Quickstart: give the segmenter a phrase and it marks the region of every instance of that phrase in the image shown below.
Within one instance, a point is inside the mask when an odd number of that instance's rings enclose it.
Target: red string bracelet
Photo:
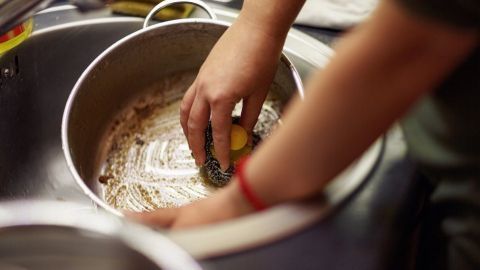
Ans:
[[[243,158],[237,163],[235,175],[238,181],[240,188],[241,191],[243,195],[246,199],[256,211],[261,211],[267,208],[267,207],[262,201],[254,192],[250,187],[247,181],[246,182],[245,172],[245,168],[246,164],[249,159],[249,157],[248,156]]]

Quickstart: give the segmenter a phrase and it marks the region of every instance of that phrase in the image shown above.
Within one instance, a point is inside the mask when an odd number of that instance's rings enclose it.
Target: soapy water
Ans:
[[[111,206],[119,210],[150,211],[159,208],[178,207],[209,196],[218,189],[202,177],[199,169],[196,165],[181,127],[179,114],[181,98],[187,86],[185,82],[191,82],[195,74],[189,73],[176,75],[153,86],[152,95],[141,98],[116,120],[110,137],[111,145],[99,179],[101,186],[103,199]],[[263,106],[255,131],[264,139],[271,133],[279,121],[282,102],[270,95]],[[242,105],[238,103],[232,115],[240,115]]]

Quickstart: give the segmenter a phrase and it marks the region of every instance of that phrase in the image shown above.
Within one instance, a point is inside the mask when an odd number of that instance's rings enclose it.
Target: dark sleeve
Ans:
[[[454,26],[466,28],[473,28],[480,29],[480,0],[395,0],[407,9],[413,13],[452,25]]]

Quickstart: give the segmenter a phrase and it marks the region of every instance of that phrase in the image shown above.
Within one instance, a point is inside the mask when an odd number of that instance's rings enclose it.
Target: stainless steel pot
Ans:
[[[98,178],[108,146],[108,133],[116,117],[138,97],[147,94],[152,85],[162,80],[166,80],[173,74],[199,69],[214,45],[230,24],[216,20],[213,12],[201,1],[164,1],[153,10],[146,19],[143,30],[138,31],[118,41],[95,59],[78,80],[68,100],[63,117],[62,130],[63,149],[69,166],[77,182],[88,196],[99,205],[116,214],[121,214],[99,197],[100,189]],[[160,9],[171,4],[180,2],[194,3],[206,10],[211,19],[183,19],[161,23],[147,27],[149,19]],[[273,84],[277,96],[285,103],[295,93],[302,94],[302,85],[299,75],[286,56],[282,54]],[[192,81],[186,80],[182,90],[173,95],[179,100]]]
[[[9,270],[18,270],[22,269],[37,270],[57,269],[68,270],[78,270],[82,269],[101,270],[171,269],[183,270],[188,269],[196,270],[201,268],[189,255],[172,242],[163,236],[144,227],[121,220],[119,218],[94,211],[88,206],[66,202],[42,201],[17,201],[0,203],[0,269]]]

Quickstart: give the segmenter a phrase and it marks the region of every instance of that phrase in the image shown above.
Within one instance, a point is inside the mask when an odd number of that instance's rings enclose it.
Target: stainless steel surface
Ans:
[[[0,204],[0,269],[13,269],[46,270],[52,269],[73,270],[81,269],[102,270],[167,269],[175,269],[180,270],[189,269],[196,270],[201,268],[188,254],[172,242],[160,234],[143,227],[121,220],[105,213],[94,213],[90,208],[78,204],[43,201],[18,201]]]
[[[122,18],[118,19],[95,19],[41,29],[37,29],[25,43],[0,57],[0,66],[9,68],[16,71],[14,76],[0,79],[0,156],[0,199],[18,199],[28,197],[43,197],[61,200],[73,200],[89,202],[78,187],[67,167],[61,146],[61,120],[67,98],[75,82],[91,61],[107,47],[122,37],[140,28],[143,20],[135,18]],[[38,17],[48,16],[54,23],[56,14],[44,13]]]
[[[111,44],[130,33],[141,28],[142,20],[138,18],[115,17],[110,19],[108,11],[101,11],[97,13],[81,14],[73,6],[65,5],[43,11],[35,17],[36,29],[30,39],[0,58],[0,68],[8,67],[18,71],[14,76],[0,79],[0,172],[0,198],[6,200],[35,197],[45,197],[60,200],[75,200],[84,202],[87,206],[90,201],[77,186],[67,167],[62,153],[60,135],[61,116],[68,96],[75,82],[91,61]],[[365,180],[381,152],[381,143],[377,143],[353,169],[354,174],[347,174],[342,178],[345,184],[344,189],[337,193],[327,192],[324,204],[292,205],[275,208],[264,213],[220,225],[186,231],[169,232],[170,237],[176,240],[197,257],[206,257],[241,250],[271,242],[295,233],[318,220],[355,191]],[[331,49],[298,31],[292,30],[288,35],[285,50],[304,80],[314,69],[324,67],[332,53]],[[232,22],[237,15],[235,11],[212,5],[219,19]],[[334,183],[343,183],[337,179]]]
[[[143,28],[144,28],[148,27],[151,19],[161,10],[169,6],[182,3],[191,4],[192,4],[201,8],[205,11],[206,11],[210,19],[216,20],[217,18],[214,12],[208,5],[201,1],[197,0],[164,0],[153,8],[148,14],[145,19],[143,26]]]
[[[0,3],[0,35],[8,31],[15,26],[25,20],[32,16],[37,12],[43,9],[48,7],[55,0],[2,0]],[[104,7],[104,1],[100,0],[72,0],[72,3],[78,6],[80,10],[87,11]]]

